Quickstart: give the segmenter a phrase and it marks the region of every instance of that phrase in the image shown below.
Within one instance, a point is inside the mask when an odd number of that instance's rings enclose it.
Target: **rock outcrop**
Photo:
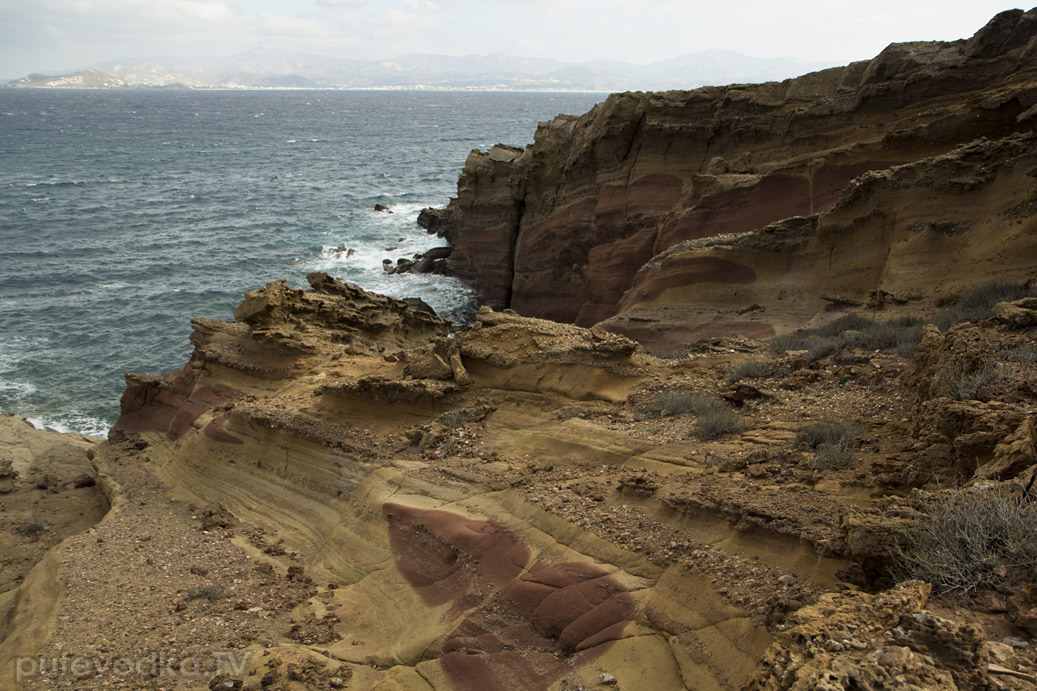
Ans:
[[[581,117],[562,116],[540,125],[533,144],[523,150],[502,146],[470,154],[458,183],[458,196],[442,211],[424,214],[425,225],[455,246],[447,266],[472,284],[489,306],[512,308],[521,314],[586,325],[600,323],[650,344],[733,332],[757,337],[783,330],[822,310],[821,295],[840,295],[863,303],[876,290],[927,304],[983,277],[1023,278],[1036,271],[1033,120],[1037,114],[1037,11],[1001,13],[968,41],[891,44],[877,58],[776,83],[704,88],[689,92],[615,94]],[[747,317],[741,311],[754,305],[764,308]]]
[[[1035,138],[1032,133],[1034,13],[1007,12],[968,41],[893,45],[876,60],[780,84],[614,97],[583,118],[555,120],[524,150],[501,146],[470,158],[458,202],[424,218],[455,244],[450,260],[507,309],[480,308],[472,328],[458,331],[418,300],[392,300],[315,272],[306,291],[278,281],[247,294],[230,321],[195,319],[191,360],[177,373],[127,375],[120,419],[104,444],[32,430],[21,421],[0,419],[0,689],[291,689],[536,690],[1033,689],[1037,682],[1037,607],[1034,487],[1037,480],[1037,307],[1031,285],[993,291],[999,304],[963,324],[879,323],[854,315],[830,338],[819,330],[768,343],[756,338],[809,319],[824,304],[906,313],[985,276],[1022,277],[1033,272]],[[662,345],[713,334],[658,358],[637,341]],[[518,314],[518,310],[583,322],[588,327]]]
[[[918,581],[894,587],[896,556],[947,484],[966,478],[973,497],[1021,497],[1037,472],[1033,426],[1037,411],[1032,331],[1010,315],[1029,306],[1027,299],[1006,303],[986,322],[923,332],[915,361],[858,346],[810,362],[796,353],[771,353],[762,341],[717,338],[674,360],[655,358],[624,335],[482,308],[472,329],[458,333],[428,311],[314,273],[309,291],[276,282],[246,295],[234,322],[196,320],[191,361],[168,375],[128,375],[121,417],[108,442],[87,448],[112,508],[94,528],[49,548],[26,579],[0,601],[15,614],[0,630],[0,666],[21,676],[0,678],[0,689],[143,688],[160,678],[164,688],[549,689],[578,688],[731,689],[898,688],[1023,689],[1037,667],[1037,651],[1003,642],[1032,629],[1037,606],[1023,566],[990,565],[995,584],[959,606]],[[954,376],[993,367],[1001,374],[967,396],[947,394]],[[845,436],[833,457],[806,434],[817,425]],[[47,497],[79,492],[45,476],[32,480]],[[12,483],[0,456],[0,493]]]

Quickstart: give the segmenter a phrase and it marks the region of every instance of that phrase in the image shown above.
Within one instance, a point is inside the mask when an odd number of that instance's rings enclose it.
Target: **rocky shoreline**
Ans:
[[[964,476],[976,496],[996,486],[1018,497],[1037,468],[1032,423],[1037,407],[1037,370],[1031,353],[1037,301],[1001,302],[985,322],[923,330],[915,358],[847,343],[833,355],[778,349],[744,337],[703,341],[679,358],[658,359],[620,335],[482,309],[472,330],[458,333],[429,313],[313,273],[308,292],[275,283],[247,295],[233,322],[194,321],[194,355],[184,370],[159,377],[128,374],[122,415],[108,442],[87,444],[89,467],[112,507],[59,544],[4,598],[12,615],[0,652],[5,688],[482,688],[848,688],[851,678],[863,688],[1032,688],[1037,662],[1028,572],[1018,566],[958,597],[914,579],[899,583],[896,545],[908,544],[928,505]],[[1005,374],[965,399],[947,392],[948,372],[964,356],[999,367]],[[835,456],[812,433],[854,420]],[[717,410],[735,415],[737,425],[714,420]],[[13,482],[40,474],[25,464]]]
[[[892,44],[873,59],[776,83],[703,88],[686,92],[614,94],[583,116],[562,116],[539,125],[534,143],[523,149],[501,145],[470,154],[459,180],[457,197],[444,209],[428,209],[418,221],[453,245],[446,271],[469,282],[488,306],[585,326],[599,324],[653,347],[731,333],[760,338],[798,328],[821,311],[825,294],[864,303],[878,290],[910,302],[903,312],[923,314],[980,282],[994,280],[1026,281],[1036,271],[1030,235],[1005,226],[1024,224],[1032,212],[1033,126],[1037,112],[1035,12],[1002,12],[967,41]]]
[[[191,360],[176,373],[127,375],[120,418],[106,441],[36,430],[19,418],[0,417],[0,690],[15,689],[553,689],[1037,689],[1037,344],[1037,264],[1032,57],[1037,54],[1037,11],[1002,13],[967,42],[893,45],[874,61],[775,85],[615,96],[586,116],[543,124],[533,147],[472,154],[450,208],[423,213],[423,224],[450,240],[453,251],[426,264],[469,277],[486,300],[471,328],[459,329],[420,303],[379,296],[317,272],[302,291],[279,281],[248,293],[230,321],[194,319]]]

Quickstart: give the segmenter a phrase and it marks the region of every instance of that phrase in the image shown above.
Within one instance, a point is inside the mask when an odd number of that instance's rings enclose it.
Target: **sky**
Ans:
[[[797,57],[811,60],[845,62],[873,57],[891,42],[915,40],[951,40],[970,36],[998,12],[1022,5],[988,0],[943,0],[939,2],[904,0],[741,0],[737,2],[658,0],[0,0],[0,77],[14,78],[36,71],[53,74],[115,59],[158,56],[193,57],[226,56],[259,46],[351,59],[384,59],[413,52],[458,55],[495,53],[553,58],[569,62],[610,59],[642,64],[707,49],[727,49],[758,57]]]

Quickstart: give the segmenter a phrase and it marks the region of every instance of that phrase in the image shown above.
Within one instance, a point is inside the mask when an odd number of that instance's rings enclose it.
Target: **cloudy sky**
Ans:
[[[739,0],[675,0],[0,0],[0,77],[15,77],[38,71],[54,73],[117,58],[161,56],[222,56],[260,46],[348,58],[377,59],[410,53],[472,54],[497,53],[554,58],[576,62],[594,59],[615,59],[642,64],[708,48],[724,48],[760,57],[790,57],[845,61],[871,57],[892,41],[954,39],[969,36],[997,12],[1018,5],[988,0],[942,0],[938,2],[906,0]]]

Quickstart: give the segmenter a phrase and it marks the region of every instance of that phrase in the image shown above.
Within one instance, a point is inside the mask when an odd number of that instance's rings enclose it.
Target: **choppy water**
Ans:
[[[394,92],[316,92],[68,91],[0,89],[0,410],[30,416],[36,423],[84,433],[104,433],[117,416],[124,371],[163,372],[181,367],[189,355],[190,317],[230,318],[243,293],[282,276],[301,288],[307,272],[320,269],[370,289],[399,297],[420,296],[445,316],[455,316],[469,304],[470,296],[452,279],[430,276],[386,276],[381,263],[441,244],[414,224],[420,208],[446,204],[468,151],[502,142],[521,145],[530,142],[537,123],[561,113],[583,113],[601,97],[589,94]],[[341,245],[358,250],[351,258],[330,251]],[[372,211],[376,202],[391,206],[393,215]]]

